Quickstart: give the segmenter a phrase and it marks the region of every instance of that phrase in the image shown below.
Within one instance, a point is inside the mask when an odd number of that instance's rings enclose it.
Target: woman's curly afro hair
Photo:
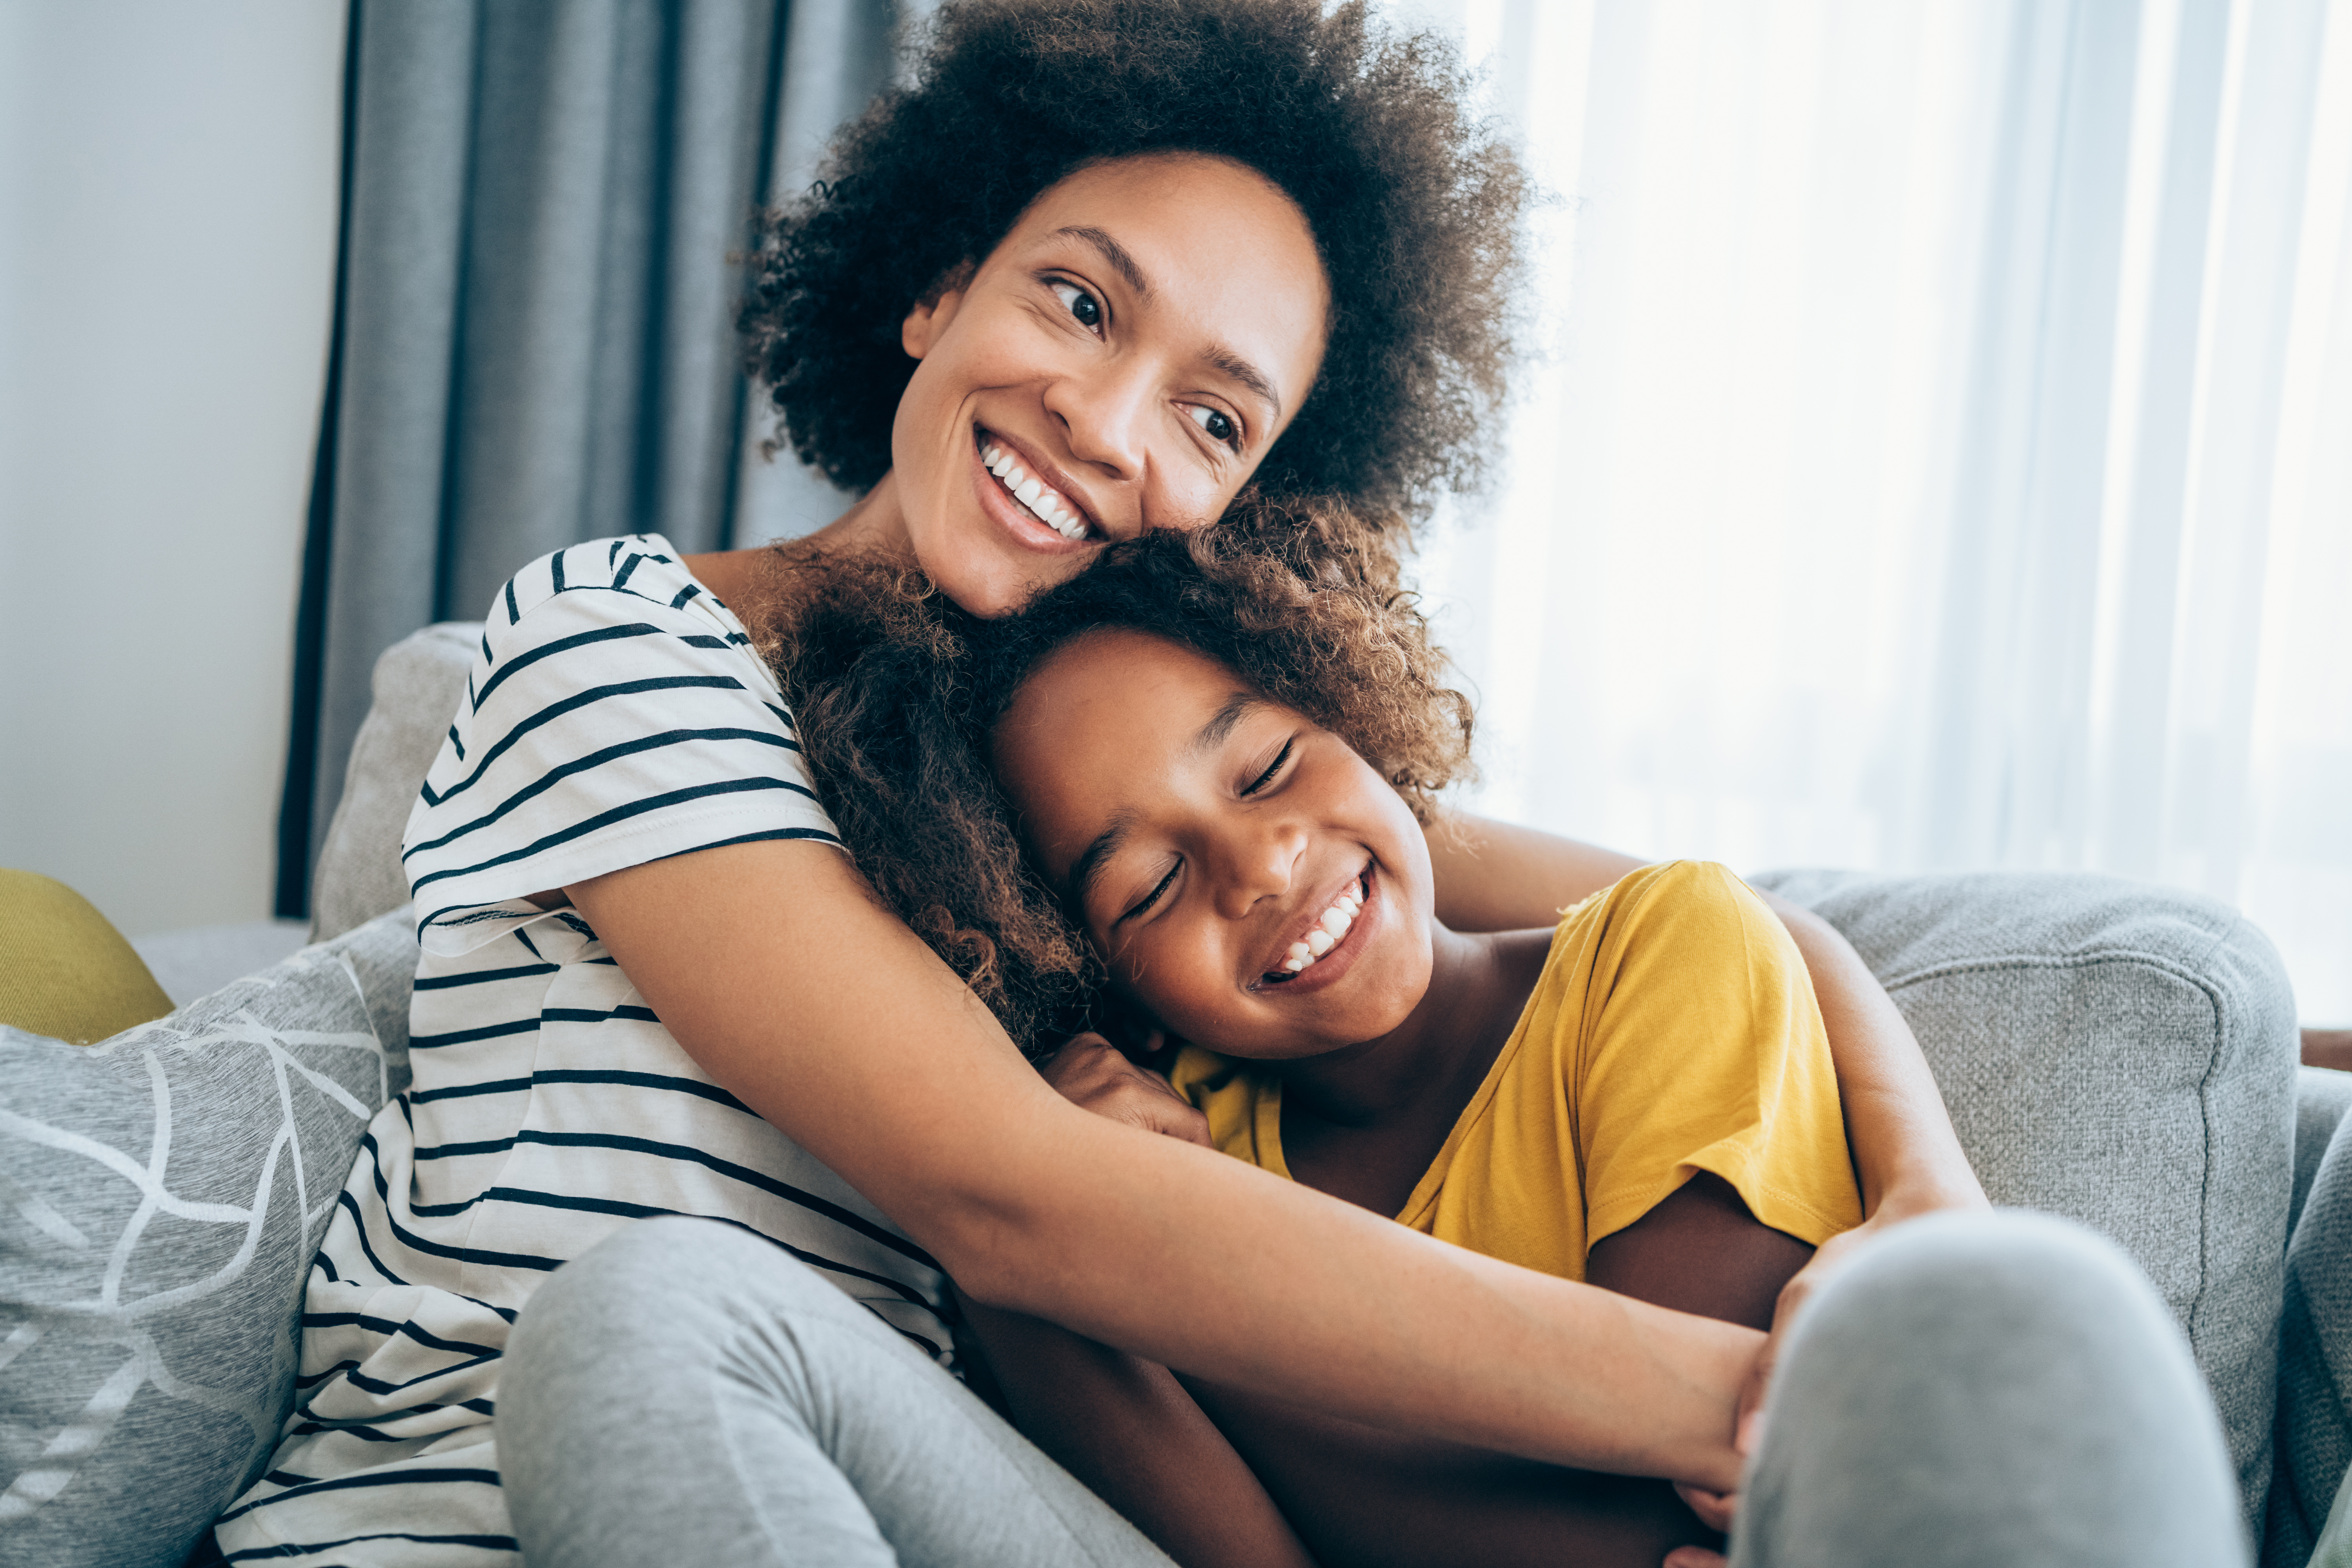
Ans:
[[[919,35],[911,86],[887,89],[835,140],[819,181],[801,201],[766,216],[748,263],[740,321],[750,366],[771,388],[784,443],[845,489],[866,490],[888,469],[894,411],[914,366],[899,343],[904,317],[964,264],[984,259],[1038,194],[1081,165],[1124,155],[1182,151],[1232,158],[1262,173],[1297,203],[1310,225],[1332,289],[1330,330],[1318,382],[1256,476],[1270,496],[1338,495],[1367,511],[1410,519],[1440,491],[1475,487],[1488,416],[1501,397],[1516,298],[1517,216],[1527,186],[1514,154],[1466,110],[1467,80],[1448,44],[1427,36],[1386,37],[1358,0],[1327,12],[1318,0],[950,0]]]
[[[1370,525],[1328,501],[1283,505],[1253,499],[1238,505],[1222,526],[1188,532],[1162,531],[1108,550],[1099,563],[1016,616],[988,622],[960,610],[908,567],[868,557],[826,557],[807,544],[779,547],[807,574],[761,649],[783,679],[807,762],[845,845],[879,896],[965,980],[1026,1053],[1041,1056],[1087,1022],[1106,974],[1062,899],[1026,860],[1014,812],[991,772],[990,734],[1027,677],[1055,652],[1091,632],[1123,628],[1162,637],[1228,667],[1258,690],[1338,734],[1387,779],[1424,823],[1433,819],[1438,792],[1469,771],[1471,705],[1443,683],[1444,662],[1410,596],[1399,592],[1392,553]]]

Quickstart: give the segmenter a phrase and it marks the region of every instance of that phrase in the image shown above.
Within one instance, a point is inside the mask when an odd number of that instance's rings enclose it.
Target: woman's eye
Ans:
[[[1093,296],[1074,285],[1064,281],[1055,281],[1051,285],[1053,291],[1077,321],[1090,331],[1099,330],[1102,321],[1101,308]]]
[[[1187,405],[1187,413],[1211,438],[1230,447],[1238,447],[1239,431],[1231,417],[1220,410],[1202,405]]]
[[[1296,742],[1286,742],[1273,762],[1258,777],[1241,792],[1244,795],[1253,795],[1266,787],[1280,772],[1291,755]]]
[[[1143,899],[1126,910],[1119,918],[1120,922],[1144,913],[1157,902],[1172,881],[1181,865],[1181,861],[1171,867],[1169,870]]]

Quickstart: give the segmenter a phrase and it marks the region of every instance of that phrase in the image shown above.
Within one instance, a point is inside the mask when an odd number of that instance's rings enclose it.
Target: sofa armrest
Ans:
[[[1822,915],[1847,937],[1888,990],[1921,1042],[1965,1149],[1992,1201],[2064,1214],[2114,1237],[2148,1273],[2180,1322],[2214,1391],[2253,1519],[2268,1489],[2284,1247],[2295,1166],[2297,1040],[2292,992],[2275,951],[2256,927],[2215,900],[2116,879],[2063,872],[1900,877],[1782,870],[1753,879]]]
[[[427,626],[399,641],[379,657],[372,675],[372,706],[353,742],[341,796],[326,833],[313,873],[311,942],[329,940],[409,900],[409,887],[400,861],[401,840],[411,808],[465,695],[467,676],[482,636],[481,623],[450,622]]]

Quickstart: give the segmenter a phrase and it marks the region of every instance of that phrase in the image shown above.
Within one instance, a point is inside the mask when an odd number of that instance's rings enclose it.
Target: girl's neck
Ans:
[[[1267,1065],[1285,1085],[1285,1107],[1336,1127],[1361,1129],[1435,1120],[1449,1128],[1502,1049],[1539,976],[1552,932],[1546,930],[1485,934],[1455,932],[1433,921],[1433,964],[1430,983],[1420,1001],[1398,1027],[1373,1040],[1323,1055]]]

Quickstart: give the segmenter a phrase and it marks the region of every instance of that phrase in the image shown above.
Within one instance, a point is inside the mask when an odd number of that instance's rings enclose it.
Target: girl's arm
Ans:
[[[1183,1568],[1315,1568],[1307,1552],[1257,1478],[1167,1368],[1076,1335],[1042,1320],[998,1310],[966,1299],[965,1311],[1021,1433],[1131,1521]]]
[[[1755,1363],[1739,1401],[1740,1447],[1748,1448],[1779,1349],[1802,1302],[1870,1234],[1937,1209],[1990,1206],[1954,1131],[1938,1089],[1908,1025],[1849,942],[1822,918],[1769,891],[1755,889],[1788,928],[1807,965],[1823,1019],[1837,1075],[1846,1131],[1868,1217],[1861,1227],[1826,1244],[1783,1289],[1770,1340]],[[1550,924],[1561,908],[1609,885],[1642,863],[1630,857],[1511,824],[1459,815],[1433,826],[1427,834],[1435,870],[1437,914],[1458,930],[1503,930]]]
[[[1020,1056],[980,1003],[912,932],[877,904],[844,855],[823,844],[763,840],[635,866],[565,889],[654,1011],[711,1077],[851,1183],[940,1260],[969,1299],[1049,1321],[1143,1358],[1372,1425],[1585,1468],[1729,1488],[1739,1467],[1731,1441],[1735,1402],[1761,1337],[1480,1258],[1199,1146],[1098,1117],[1065,1101]]]

